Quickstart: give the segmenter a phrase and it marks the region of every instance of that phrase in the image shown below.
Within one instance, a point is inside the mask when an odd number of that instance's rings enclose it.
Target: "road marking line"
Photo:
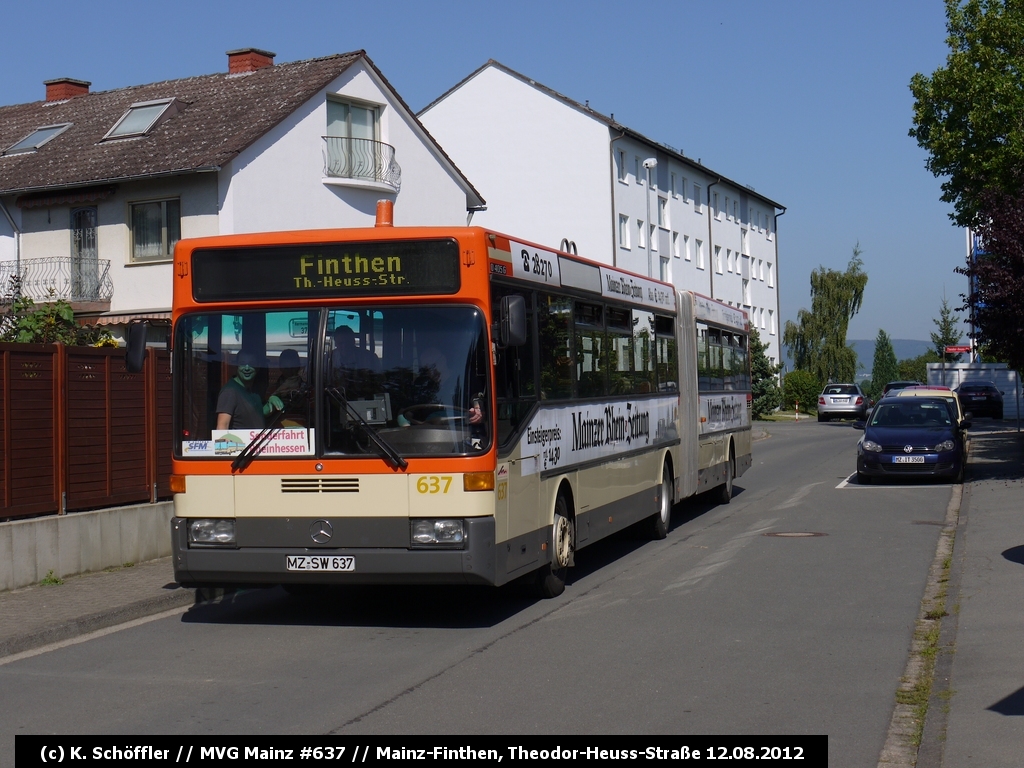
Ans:
[[[189,610],[193,606],[189,605],[176,608],[146,617],[133,620],[114,626],[101,629],[76,637],[46,645],[1,658],[0,659],[0,667],[4,665],[95,639],[121,631],[143,625],[151,622],[181,614]]]
[[[803,500],[815,486],[823,484],[821,481],[803,486],[796,491],[791,497],[781,504],[773,508],[773,511],[780,510],[796,506]]]
[[[685,573],[677,580],[664,587],[662,592],[694,586],[706,577],[710,576],[725,567],[739,552],[745,546],[756,537],[772,529],[778,518],[758,521],[744,533],[738,535],[729,540],[720,548],[700,561],[696,566]]]

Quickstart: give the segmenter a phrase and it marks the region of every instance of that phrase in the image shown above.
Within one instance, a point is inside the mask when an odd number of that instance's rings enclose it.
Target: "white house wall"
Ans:
[[[607,126],[495,68],[486,68],[419,116],[422,122],[488,201],[487,210],[474,215],[473,223],[557,249],[563,238],[575,241],[580,256],[611,263],[613,230],[610,224],[609,143]]]
[[[751,325],[757,328],[770,356],[779,361],[778,272],[774,226],[775,208],[751,192],[658,145],[616,131],[572,105],[494,66],[487,66],[422,113],[419,118],[455,161],[475,182],[488,202],[488,211],[476,215],[474,223],[557,248],[563,237],[576,242],[579,255],[657,278],[662,275],[662,256],[667,256],[667,278],[678,287],[725,301],[749,311]],[[709,236],[708,190],[713,181],[712,194],[718,193],[720,218],[711,215]],[[668,215],[663,227],[657,227],[658,197],[666,199]],[[628,244],[620,244],[619,216],[626,216]],[[657,159],[649,188],[643,161],[650,158]],[[652,220],[657,226],[648,262],[647,235]],[[716,269],[714,246],[721,248],[721,274]],[[694,200],[694,183],[700,185],[700,211]],[[639,221],[645,224],[645,238],[639,238]],[[704,248],[702,267],[697,246]]]
[[[389,199],[395,202],[395,225],[464,225],[466,221],[466,192],[425,143],[396,101],[377,82],[371,70],[360,61],[241,154],[221,173],[221,233],[234,233],[321,228],[373,226],[378,199]],[[402,172],[401,191],[397,194],[385,189],[367,189],[342,179],[324,181],[323,137],[326,133],[328,94],[380,105],[380,140],[393,146]]]

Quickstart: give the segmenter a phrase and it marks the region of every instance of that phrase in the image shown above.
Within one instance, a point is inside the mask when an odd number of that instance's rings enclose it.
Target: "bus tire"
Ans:
[[[658,509],[647,521],[648,536],[654,540],[661,540],[666,538],[669,529],[672,504],[672,474],[667,462],[663,469],[663,478],[659,498]]]
[[[552,544],[549,562],[536,573],[535,590],[539,596],[546,599],[556,597],[564,592],[568,568],[572,562],[575,539],[573,521],[565,494],[560,492],[556,500],[552,529]]]
[[[734,475],[733,466],[734,458],[730,450],[730,456],[726,463],[726,481],[718,488],[718,501],[722,504],[729,504],[733,494],[733,483]]]

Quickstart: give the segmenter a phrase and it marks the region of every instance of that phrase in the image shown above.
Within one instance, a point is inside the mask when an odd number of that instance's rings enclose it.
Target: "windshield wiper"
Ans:
[[[407,468],[408,462],[391,446],[382,438],[356,409],[352,407],[340,390],[336,387],[329,387],[324,391],[336,402],[345,409],[347,413],[358,421],[368,436],[377,446],[388,460],[398,468],[402,470]]]
[[[237,471],[244,471],[256,456],[260,454],[271,438],[272,434],[276,429],[284,414],[283,410],[276,412],[270,423],[247,445],[243,449],[233,461],[231,465],[232,472]]]

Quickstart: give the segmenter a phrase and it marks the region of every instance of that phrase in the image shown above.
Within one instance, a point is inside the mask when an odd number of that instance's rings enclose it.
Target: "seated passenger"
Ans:
[[[283,403],[279,397],[272,394],[265,405],[260,395],[252,390],[253,384],[256,377],[256,356],[251,352],[242,350],[237,357],[237,371],[235,376],[221,388],[216,407],[217,416],[216,429],[220,430],[237,429],[262,429],[266,426],[265,417],[276,411],[283,410]]]

